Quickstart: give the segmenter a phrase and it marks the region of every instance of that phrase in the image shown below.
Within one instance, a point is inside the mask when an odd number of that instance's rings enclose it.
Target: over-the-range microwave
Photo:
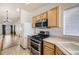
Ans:
[[[43,20],[38,20],[35,24],[36,27],[39,28],[47,28],[48,26],[48,20],[46,19],[41,19]]]

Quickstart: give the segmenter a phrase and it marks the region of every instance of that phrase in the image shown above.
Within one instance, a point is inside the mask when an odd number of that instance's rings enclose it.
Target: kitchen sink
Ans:
[[[70,53],[73,54],[78,54],[79,56],[79,45],[75,43],[74,43],[69,42],[71,43],[67,42],[69,43],[66,42],[62,43],[64,42],[60,43],[61,46]]]

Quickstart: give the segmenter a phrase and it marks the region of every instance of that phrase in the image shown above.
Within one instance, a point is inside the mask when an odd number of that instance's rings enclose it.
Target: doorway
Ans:
[[[6,25],[2,25],[2,32],[3,38],[6,34]]]

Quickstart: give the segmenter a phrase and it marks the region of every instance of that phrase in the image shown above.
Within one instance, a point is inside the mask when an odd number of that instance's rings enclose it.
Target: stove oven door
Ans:
[[[31,41],[31,53],[34,55],[40,55],[41,53],[41,44],[36,42],[32,40]]]
[[[31,54],[34,55],[41,55],[41,52],[38,51],[32,47],[31,48]]]

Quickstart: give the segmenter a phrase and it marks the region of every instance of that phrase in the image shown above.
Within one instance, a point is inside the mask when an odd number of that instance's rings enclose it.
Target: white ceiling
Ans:
[[[42,3],[44,4],[38,3],[40,4],[36,3],[34,4],[30,3],[32,4],[19,3],[0,3],[0,23],[2,23],[6,16],[6,10],[8,10],[8,16],[11,22],[15,22],[18,21],[20,15],[18,11],[17,13],[17,8],[21,8],[24,9],[29,12],[34,10],[35,9],[36,9],[47,4]]]
[[[28,4],[22,4],[20,8],[22,8],[30,12],[33,11],[34,11],[40,8],[41,7],[47,6],[48,5],[52,5],[52,7],[58,5],[62,5],[64,9],[68,9],[76,6],[79,6],[79,3],[32,3]]]
[[[6,10],[8,10],[8,17],[10,22],[13,23],[11,22],[16,22],[17,20],[18,18],[19,20],[19,12],[17,12],[17,8],[19,7],[19,5],[17,6],[17,4],[5,4],[7,3],[3,4],[1,2],[0,7],[0,23],[3,23],[3,19],[4,21],[6,17]]]
[[[9,18],[12,22],[16,22],[19,18],[19,12],[16,11],[17,8],[21,8],[27,10],[25,11],[31,12],[41,7],[45,7],[43,6],[51,4],[49,3],[32,3],[28,4],[22,3],[0,3],[0,22],[2,22],[6,15],[6,11],[7,9],[9,14]],[[67,3],[64,4],[63,2],[62,6],[63,4],[65,9],[68,8],[78,5],[77,3],[73,4],[69,3],[71,4],[65,4]],[[52,3],[52,5],[56,5],[56,3]]]
[[[30,4],[25,4],[24,9],[26,9],[28,11],[32,11],[39,8],[48,4],[49,3],[32,3]]]

